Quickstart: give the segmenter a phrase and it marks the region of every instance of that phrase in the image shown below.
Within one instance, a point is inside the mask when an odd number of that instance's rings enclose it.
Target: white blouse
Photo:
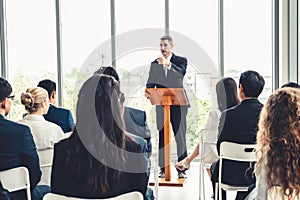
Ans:
[[[29,126],[30,129],[33,135],[34,140],[37,147],[37,151],[42,150],[48,149],[52,149],[54,148],[54,144],[61,140],[64,136],[64,134],[61,128],[57,125],[51,122],[45,120],[43,116],[41,115],[35,115],[29,114],[19,121],[19,123]]]
[[[206,122],[202,130],[200,130],[200,139],[202,136],[203,144],[203,153],[201,153],[202,149],[201,139],[200,141],[199,154],[199,155],[203,155],[204,161],[206,168],[209,168],[211,164],[215,162],[219,159],[217,151],[216,145],[218,138],[218,130],[219,122],[221,115],[221,111],[218,109],[214,109],[210,111],[209,112],[206,121]]]
[[[46,121],[42,115],[37,115],[29,114],[24,117],[19,123],[29,126],[31,131],[37,148],[37,152],[39,157],[40,165],[42,173],[41,182],[40,180],[39,185],[50,185],[51,179],[50,181],[51,175],[52,164],[53,158],[54,144],[58,142],[65,137],[64,133],[60,127],[52,122]]]

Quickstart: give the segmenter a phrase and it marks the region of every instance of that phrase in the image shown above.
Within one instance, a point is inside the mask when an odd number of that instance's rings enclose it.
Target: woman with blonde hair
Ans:
[[[41,167],[46,164],[52,166],[52,161],[54,144],[61,140],[63,138],[64,134],[61,128],[57,125],[44,119],[43,115],[47,113],[49,108],[49,100],[47,91],[45,89],[38,87],[28,88],[25,93],[21,94],[21,102],[25,107],[29,114],[24,117],[19,123],[29,126],[33,135],[40,161]],[[41,168],[42,176],[40,184],[50,185],[50,179],[51,167],[47,167],[46,169]]]
[[[266,104],[263,108],[260,116],[259,129],[257,136],[257,154],[258,160],[255,171],[256,179],[256,187],[250,194],[247,199],[265,200],[271,197],[274,199],[300,199],[300,127],[300,90],[293,88],[284,88],[276,91],[270,96]]]

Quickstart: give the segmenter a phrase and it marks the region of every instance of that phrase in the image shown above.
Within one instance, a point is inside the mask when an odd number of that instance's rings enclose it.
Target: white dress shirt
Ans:
[[[170,62],[172,55],[172,54],[166,58],[170,63],[169,66],[163,66],[165,71],[165,76],[167,77],[168,70],[172,69],[171,68],[171,64],[173,63]]]

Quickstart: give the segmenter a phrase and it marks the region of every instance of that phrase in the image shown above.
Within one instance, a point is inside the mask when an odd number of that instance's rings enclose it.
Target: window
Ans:
[[[109,1],[89,0],[81,1],[83,0],[63,0],[61,3],[62,36],[62,53],[63,61],[62,59],[63,75],[63,93],[64,107],[70,109],[75,117],[75,111],[76,107],[78,90],[81,86],[84,80],[92,74],[98,68],[103,65],[106,65],[107,58],[111,56],[111,48],[99,48],[93,58],[88,58],[91,53],[100,45],[107,44],[107,40],[110,39],[110,5]]]
[[[160,0],[130,0],[124,1],[115,1],[116,27],[116,34],[119,34],[123,32],[130,31],[137,29],[146,28],[159,28],[163,29],[165,24],[164,17],[164,1]]]
[[[122,83],[122,89],[124,92],[126,99],[126,104],[133,107],[144,109],[144,106],[149,106],[149,102],[144,97],[144,91],[148,75],[150,63],[157,57],[158,53],[157,49],[159,46],[159,38],[164,32],[164,1],[158,0],[131,0],[127,1],[116,1],[116,33],[117,37],[116,42],[116,67]],[[156,41],[149,46],[145,46],[143,41],[150,41]],[[152,32],[155,32],[158,37],[154,39]],[[135,9],[130,9],[130,13],[128,7],[130,5]],[[125,36],[128,39],[124,39]]]
[[[16,97],[10,113],[11,120],[17,120],[21,119],[23,113],[25,112],[24,107],[19,101],[21,93],[26,91],[27,88],[32,87],[36,87],[40,79],[49,78],[56,81],[56,45],[55,22],[55,1],[49,0],[39,1],[41,0],[28,0],[26,1],[10,0],[6,2],[7,26],[7,48],[8,58],[7,62],[8,68],[8,79],[11,84],[13,89],[13,93]]]
[[[144,92],[151,62],[156,58],[159,53],[158,49],[159,47],[159,39],[164,33],[164,1],[158,0],[130,0],[126,1],[116,1],[115,5],[116,21],[116,67],[120,76],[121,84],[121,88],[125,95],[126,100],[125,103],[128,106],[140,109],[145,110],[149,113],[147,117],[149,124],[151,125],[152,133],[156,133],[155,116],[155,108],[151,104],[144,96]],[[128,9],[129,5],[134,8]]]
[[[188,60],[187,72],[185,76],[185,88],[191,104],[191,108],[188,113],[187,120],[187,145],[191,147],[198,142],[198,134],[204,123],[209,109],[211,109],[214,97],[216,80],[219,74],[217,69],[218,59],[218,0],[204,1],[192,0],[187,3],[187,2],[178,0],[169,1],[169,9],[170,15],[169,17],[170,33],[174,40],[174,53],[183,54]]]
[[[225,76],[234,77],[238,85],[238,80],[241,72],[248,70],[254,70],[263,75],[266,83],[264,89],[264,90],[260,96],[260,101],[265,102],[272,90],[272,34],[271,1],[247,0],[239,1],[241,0],[226,0],[224,3],[224,72]]]

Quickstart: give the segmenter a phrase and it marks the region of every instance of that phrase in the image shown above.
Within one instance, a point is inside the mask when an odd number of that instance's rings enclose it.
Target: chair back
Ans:
[[[204,198],[205,200],[205,184],[204,180],[205,168],[210,168],[211,164],[212,163],[216,162],[218,160],[218,156],[216,147],[217,141],[217,135],[218,131],[216,130],[201,129],[199,132],[199,149],[200,163],[199,184],[199,199]]]
[[[18,191],[19,190],[26,189],[27,195],[27,200],[31,200],[30,186],[29,173],[27,168],[25,167],[16,167],[18,168],[13,168],[8,170],[2,171],[0,173],[0,181],[4,189],[8,190],[10,192]]]
[[[235,161],[253,162],[257,161],[257,159],[255,153],[256,148],[256,144],[240,144],[229,142],[222,142],[220,146],[220,153],[219,168],[219,172],[218,183],[216,183],[216,188],[215,194],[218,195],[220,200],[222,200],[221,188],[222,189],[230,191],[247,191],[249,187],[243,186],[230,185],[222,183],[223,158],[224,159]]]
[[[51,173],[52,167],[53,158],[54,150],[52,147],[51,149],[47,149],[39,150],[37,152],[39,157],[40,163],[40,168],[42,172],[42,174],[40,182],[39,181],[38,185],[46,185],[50,186]]]
[[[115,197],[102,199],[92,199],[95,200],[143,200],[143,196],[140,192],[134,191],[136,192],[131,192],[120,195]],[[43,200],[93,200],[91,199],[79,198],[73,197],[69,197],[62,195],[60,195],[52,193],[47,193],[43,198]]]
[[[218,131],[216,130],[201,129],[199,134],[203,137],[202,138],[203,142],[211,144],[217,144],[217,139],[218,141],[217,135]]]
[[[249,162],[256,161],[255,148],[256,150],[256,144],[240,144],[229,142],[222,142],[220,146],[220,162],[221,160],[221,159],[225,159],[237,161],[242,161]]]
[[[199,142],[200,146],[199,151],[200,158],[203,159],[204,164],[206,168],[210,168],[211,164],[217,161],[219,158],[217,151],[216,145],[217,143],[217,131],[210,130],[206,129],[201,129],[200,132],[200,138]]]

